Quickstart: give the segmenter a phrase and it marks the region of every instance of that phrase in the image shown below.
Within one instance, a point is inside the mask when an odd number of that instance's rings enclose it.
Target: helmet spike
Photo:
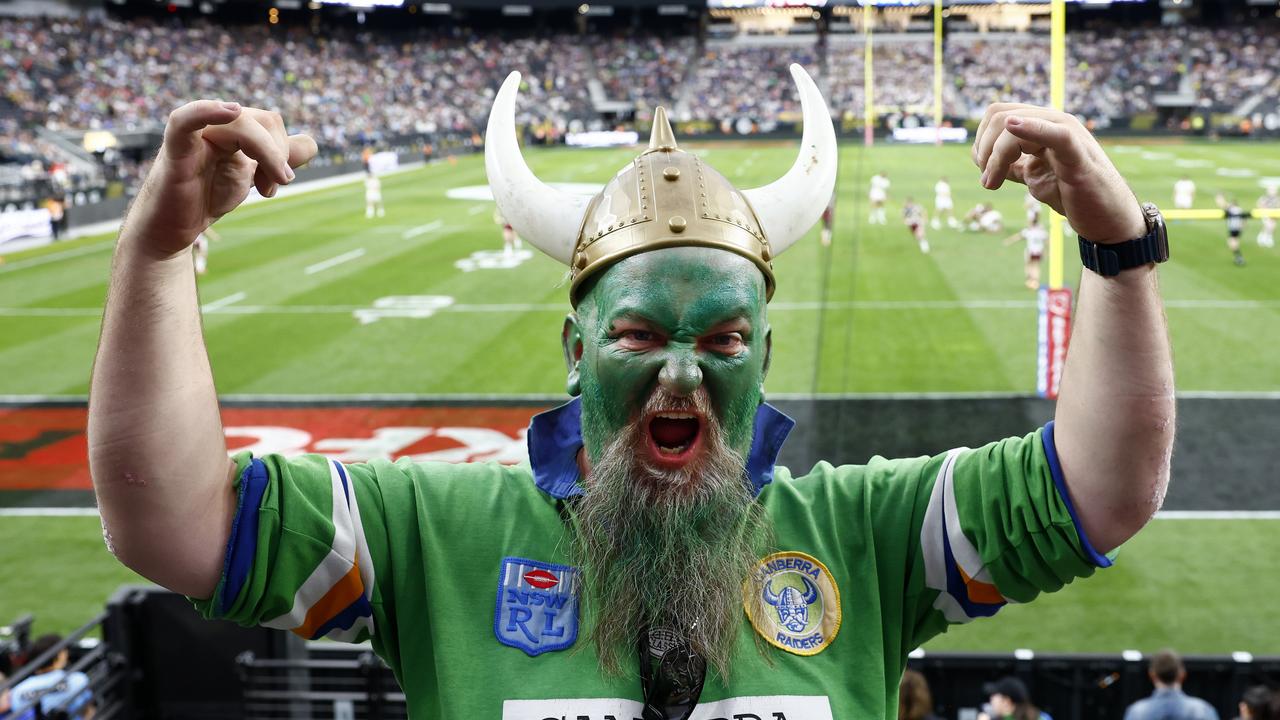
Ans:
[[[649,145],[649,151],[662,151],[669,152],[677,149],[677,144],[665,108],[659,105],[655,110]]]

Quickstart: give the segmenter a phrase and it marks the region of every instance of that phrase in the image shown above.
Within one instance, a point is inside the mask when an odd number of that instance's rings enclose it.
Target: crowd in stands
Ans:
[[[0,187],[49,180],[60,164],[70,186],[87,183],[84,166],[66,165],[57,149],[31,130],[37,126],[68,134],[91,129],[156,131],[172,108],[198,97],[225,98],[282,111],[293,130],[312,134],[324,148],[343,150],[384,143],[387,138],[452,131],[470,134],[483,127],[495,89],[511,68],[524,72],[517,122],[538,127],[539,139],[602,123],[593,106],[592,88],[601,87],[605,99],[630,103],[642,120],[657,103],[674,107],[674,119],[766,123],[799,113],[799,105],[786,67],[794,61],[806,67],[827,93],[835,116],[856,119],[864,115],[863,45],[843,39],[781,46],[702,43],[694,36],[505,35],[422,29],[391,33],[333,26],[320,33],[301,27],[105,18],[88,20],[0,19]],[[1280,34],[1262,26],[1221,29],[1185,27],[1075,31],[1069,44],[1067,109],[1095,123],[1153,111],[1156,93],[1193,93],[1200,107],[1228,113],[1256,95],[1269,107],[1280,105]],[[943,112],[952,117],[976,117],[993,100],[1048,103],[1049,40],[1044,35],[956,35],[947,42]],[[931,113],[933,105],[933,46],[928,35],[917,40],[878,43],[874,49],[876,108]],[[132,181],[141,169],[137,162],[122,162],[106,175]]]
[[[656,105],[672,106],[678,95],[696,48],[696,39],[691,36],[664,37],[654,36],[640,42],[634,37],[619,38],[615,37],[592,40],[591,50],[594,66],[608,99],[630,102],[641,116],[646,117]]]
[[[801,46],[708,46],[702,54],[682,93],[682,101],[677,105],[676,120],[720,120],[745,116],[758,120],[773,120],[784,114],[799,114],[800,106],[788,68],[793,63],[801,64],[821,84],[820,59],[816,45],[809,44]]]

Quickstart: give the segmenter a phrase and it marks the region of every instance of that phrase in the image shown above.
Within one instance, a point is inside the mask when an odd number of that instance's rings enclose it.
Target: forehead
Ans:
[[[625,315],[640,315],[669,326],[713,324],[738,315],[754,318],[762,313],[765,305],[765,283],[763,274],[751,261],[730,252],[710,248],[678,247],[651,251],[632,256],[620,261],[606,271],[590,291],[587,300],[594,308],[599,319],[606,322]]]

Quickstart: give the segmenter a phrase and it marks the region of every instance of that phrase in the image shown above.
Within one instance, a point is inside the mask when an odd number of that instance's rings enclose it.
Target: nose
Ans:
[[[695,358],[692,353],[672,353],[668,358],[659,374],[659,383],[672,395],[678,397],[686,397],[692,395],[702,383],[702,372]]]

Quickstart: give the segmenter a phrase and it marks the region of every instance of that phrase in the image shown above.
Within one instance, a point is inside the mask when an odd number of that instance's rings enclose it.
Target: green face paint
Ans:
[[[749,260],[724,251],[697,247],[683,247],[650,251],[626,258],[607,270],[581,298],[576,321],[571,317],[565,331],[566,352],[571,365],[570,388],[582,395],[584,445],[593,463],[615,435],[636,417],[659,384],[673,394],[687,395],[704,385],[724,436],[725,444],[746,457],[750,446],[755,411],[762,399],[762,384],[768,366],[769,336],[763,275]],[[581,342],[581,358],[577,358],[576,343]]]

